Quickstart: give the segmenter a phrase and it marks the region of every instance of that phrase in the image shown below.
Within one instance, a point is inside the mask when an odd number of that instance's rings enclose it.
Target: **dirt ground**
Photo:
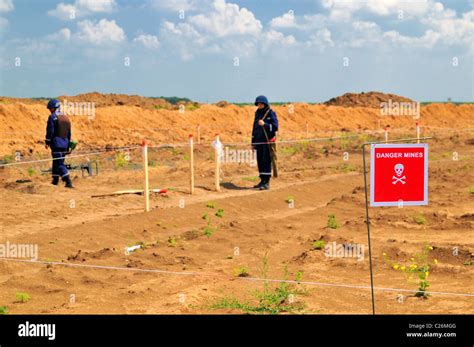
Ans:
[[[214,192],[213,151],[208,145],[196,146],[196,193],[189,196],[187,147],[150,148],[150,178],[152,188],[168,188],[168,194],[152,194],[150,213],[143,212],[144,202],[140,194],[97,198],[91,196],[126,189],[140,189],[143,184],[140,149],[129,150],[130,161],[122,165],[113,151],[89,156],[100,163],[99,175],[90,177],[74,172],[74,191],[50,185],[48,176],[39,171],[48,167],[48,162],[32,166],[17,166],[0,169],[1,243],[38,244],[40,262],[0,261],[0,306],[7,306],[10,314],[33,313],[123,313],[132,314],[153,313],[193,314],[243,313],[240,309],[211,307],[224,298],[253,301],[253,293],[264,289],[263,278],[296,280],[294,301],[303,307],[300,313],[336,314],[351,313],[360,314],[371,313],[371,297],[365,216],[363,171],[360,144],[365,140],[381,139],[381,134],[368,135],[355,126],[350,132],[360,137],[331,141],[303,142],[280,145],[280,177],[272,180],[272,190],[263,192],[252,190],[257,169],[246,164],[224,164],[222,168],[221,192]],[[388,314],[440,313],[449,314],[474,314],[474,272],[472,267],[474,243],[474,136],[466,122],[463,129],[441,124],[441,120],[425,131],[423,135],[436,135],[429,142],[429,205],[424,207],[371,208],[373,262],[376,312]],[[427,244],[434,247],[429,259],[438,259],[438,264],[430,273],[430,291],[441,292],[423,300],[412,295],[417,286],[384,260],[384,252],[395,261],[406,262]],[[365,244],[365,259],[326,257],[323,251],[314,249],[312,243],[316,241]],[[213,217],[211,224],[219,227],[210,237],[203,234],[206,221],[201,217],[206,213],[212,214],[219,209],[225,210],[222,218]],[[409,129],[394,130],[393,137],[411,137],[414,133]],[[340,227],[334,230],[327,225],[329,214],[334,214]],[[19,302],[15,296],[19,291],[32,297],[26,302]],[[145,246],[127,255],[123,249],[138,244]],[[20,139],[14,145],[4,146],[4,155],[22,144]],[[268,270],[262,270],[264,258],[268,258]],[[70,163],[80,163],[83,158],[70,159]],[[375,120],[366,121],[376,130]],[[293,198],[294,206],[287,202]]]

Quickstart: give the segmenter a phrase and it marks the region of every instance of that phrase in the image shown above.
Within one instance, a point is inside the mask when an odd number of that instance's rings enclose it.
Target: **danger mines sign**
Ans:
[[[399,206],[428,205],[428,144],[371,144],[370,190],[370,206]]]

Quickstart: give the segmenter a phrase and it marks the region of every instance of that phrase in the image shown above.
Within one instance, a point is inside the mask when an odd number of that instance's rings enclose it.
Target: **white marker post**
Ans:
[[[221,145],[218,133],[216,136],[215,145],[215,185],[216,191],[220,191],[220,159]]]
[[[149,186],[148,165],[148,146],[146,140],[143,140],[142,145],[142,153],[143,159],[144,175],[145,179],[144,186],[145,206],[145,212],[149,212],[150,210],[149,195]]]
[[[193,140],[193,136],[191,133],[189,136],[190,156],[190,193],[191,195],[194,194],[194,156],[193,154],[194,152],[193,147],[194,149]]]
[[[386,127],[384,128],[385,136],[385,143],[389,142],[388,141],[388,128]]]

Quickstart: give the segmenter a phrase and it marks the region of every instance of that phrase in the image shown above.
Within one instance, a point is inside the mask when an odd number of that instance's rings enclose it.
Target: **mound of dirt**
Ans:
[[[408,98],[400,96],[393,94],[388,94],[377,92],[370,92],[366,93],[362,92],[363,93],[347,93],[341,96],[336,97],[329,100],[324,103],[325,105],[332,106],[355,107],[361,107],[380,108],[382,102],[387,102],[391,99],[391,102],[415,102]]]
[[[218,107],[228,107],[226,106],[230,105],[227,101],[223,100],[220,101],[214,104]]]
[[[115,106],[125,106],[140,107],[146,109],[159,109],[174,110],[178,109],[180,104],[194,108],[199,107],[198,103],[191,101],[170,102],[164,98],[152,97],[144,97],[137,95],[115,94],[104,94],[97,92],[91,92],[73,96],[63,95],[58,97],[64,108],[67,103],[93,103],[95,108]],[[10,104],[21,103],[30,105],[33,104],[42,104],[46,106],[49,99],[47,98],[34,98],[30,99],[26,98],[22,98],[0,97],[0,104]],[[180,99],[178,98],[169,98],[172,99]]]
[[[75,96],[71,96],[63,95],[58,98],[62,103],[67,102],[87,102],[94,103],[96,107],[117,106],[121,106],[125,105],[130,106],[135,106],[145,108],[156,108],[173,109],[174,107],[172,104],[161,98],[154,98],[144,97],[137,95],[115,94],[103,94],[96,92],[90,92],[92,93],[79,94]]]

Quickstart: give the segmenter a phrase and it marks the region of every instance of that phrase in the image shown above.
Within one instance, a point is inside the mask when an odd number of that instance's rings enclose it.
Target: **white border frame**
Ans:
[[[422,144],[371,144],[371,148],[370,153],[371,156],[370,161],[370,207],[389,206],[419,206],[428,205],[428,146],[427,142]],[[406,201],[389,202],[391,201],[383,202],[374,202],[374,195],[375,163],[375,148],[404,148],[402,147],[409,148],[424,148],[424,200],[416,201]]]

